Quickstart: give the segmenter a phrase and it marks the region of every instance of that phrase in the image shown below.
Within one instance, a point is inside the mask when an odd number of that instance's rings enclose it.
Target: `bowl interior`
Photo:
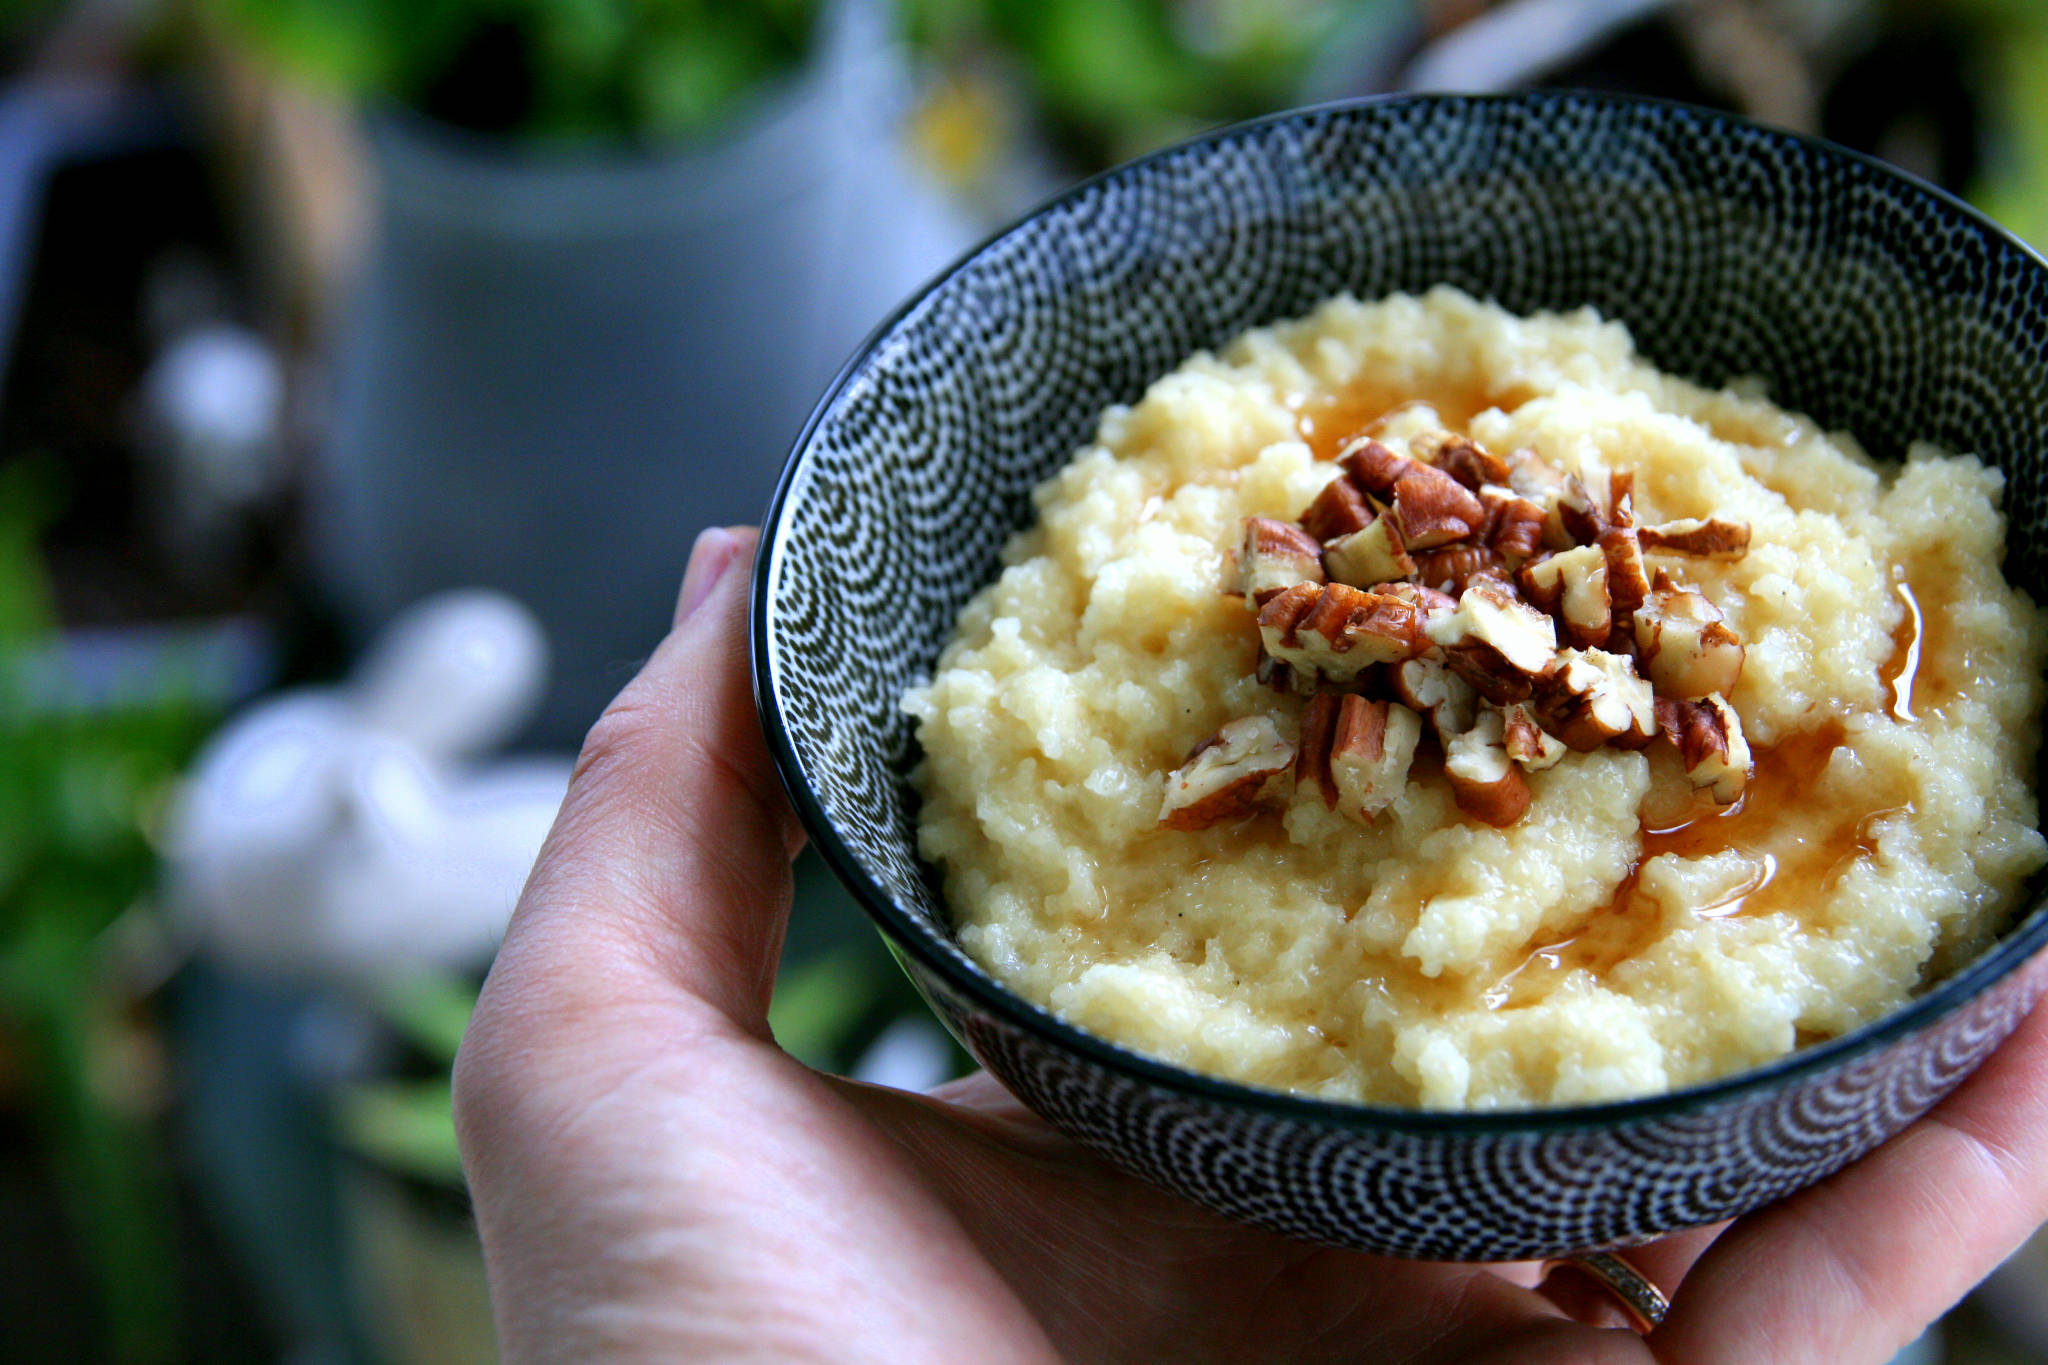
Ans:
[[[1760,376],[1775,402],[1855,435],[1874,456],[1896,457],[1916,438],[1979,455],[2007,472],[2008,577],[2040,600],[2045,562],[2037,533],[2048,504],[2039,438],[2048,421],[2048,266],[2005,233],[1939,191],[1856,154],[1682,106],[1580,93],[1414,97],[1331,106],[1278,117],[1176,147],[1082,185],[967,257],[876,333],[817,411],[782,478],[756,579],[756,676],[764,722],[800,811],[829,860],[902,947],[987,1006],[1156,1078],[1172,1072],[1087,1040],[998,987],[951,943],[935,878],[916,853],[912,726],[897,704],[905,688],[928,672],[962,604],[997,572],[1003,542],[1030,517],[1029,491],[1089,439],[1105,406],[1131,401],[1190,354],[1348,291],[1364,299],[1448,283],[1519,313],[1590,306],[1627,324],[1651,363],[1710,385]],[[1907,1013],[1931,1018],[2009,968],[2048,935],[2037,901],[1991,957],[1916,1003]],[[1853,1036],[1811,1052],[1843,1056],[1869,1040]],[[1582,1120],[1644,1102],[1584,1110]]]

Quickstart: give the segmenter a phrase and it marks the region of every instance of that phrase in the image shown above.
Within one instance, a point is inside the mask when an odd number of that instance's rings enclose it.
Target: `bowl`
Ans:
[[[1779,404],[1853,434],[1880,459],[1923,437],[2002,466],[2008,479],[2008,577],[2041,600],[2048,487],[2048,263],[1942,191],[1846,150],[1683,105],[1555,91],[1504,96],[1388,98],[1295,111],[1178,145],[1084,183],[970,253],[879,329],[836,381],[796,445],[771,507],[754,583],[753,642],[758,707],[783,779],[817,847],[880,928],[933,1009],[978,1060],[1046,1120],[1126,1169],[1239,1220],[1328,1244],[1406,1256],[1474,1260],[1533,1259],[1630,1244],[1749,1211],[1833,1173],[1926,1111],[1985,1058],[2034,1002],[2042,973],[2018,971],[2048,937],[2039,886],[1992,950],[1879,1023],[1755,1070],[1668,1095],[1580,1107],[1468,1114],[1361,1107],[1267,1092],[1191,1073],[1078,1031],[995,981],[954,944],[935,875],[916,852],[913,726],[897,705],[905,688],[928,674],[962,604],[998,571],[1001,545],[1031,517],[1030,490],[1088,440],[1104,407],[1130,401],[1189,354],[1348,290],[1364,299],[1447,283],[1520,313],[1591,306],[1627,324],[1649,362],[1712,386],[1756,375]]]

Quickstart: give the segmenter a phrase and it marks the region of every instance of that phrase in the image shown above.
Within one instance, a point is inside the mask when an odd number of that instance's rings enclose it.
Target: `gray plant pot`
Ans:
[[[967,245],[972,231],[908,165],[897,138],[903,68],[870,5],[835,6],[808,70],[756,100],[746,118],[715,143],[670,153],[532,154],[386,110],[369,118],[379,187],[372,252],[341,350],[335,430],[315,486],[316,557],[331,593],[359,639],[425,592],[464,584],[511,592],[538,613],[556,645],[557,679],[531,741],[571,747],[664,631],[693,534],[706,525],[757,521],[805,412],[858,340],[903,296]]]

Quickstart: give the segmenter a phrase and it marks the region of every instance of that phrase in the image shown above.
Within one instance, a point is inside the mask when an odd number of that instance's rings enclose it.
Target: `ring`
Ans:
[[[1663,1321],[1670,1308],[1670,1301],[1658,1287],[1617,1254],[1596,1252],[1583,1255],[1550,1260],[1543,1263],[1542,1274],[1546,1279],[1553,1269],[1568,1268],[1581,1272],[1610,1292],[1629,1316],[1639,1332],[1649,1333]]]

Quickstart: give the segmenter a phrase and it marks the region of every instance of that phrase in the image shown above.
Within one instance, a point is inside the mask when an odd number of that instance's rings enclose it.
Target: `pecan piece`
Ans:
[[[1459,597],[1457,609],[1428,623],[1428,638],[1448,651],[1479,643],[1491,648],[1512,668],[1534,677],[1549,673],[1557,646],[1552,620],[1516,596],[1506,583],[1495,580],[1482,580],[1469,586]]]
[[[1694,788],[1709,791],[1716,804],[1729,805],[1741,797],[1753,768],[1752,756],[1736,712],[1720,693],[1712,693],[1696,701],[1658,697],[1655,704],[1659,730],[1675,745]]]
[[[1500,554],[1482,545],[1454,544],[1423,552],[1414,557],[1415,574],[1422,584],[1442,592],[1454,595],[1463,593],[1474,580],[1488,577],[1504,581],[1507,570],[1507,563]]]
[[[1413,549],[1426,549],[1468,538],[1484,527],[1485,508],[1469,490],[1438,468],[1417,463],[1392,486],[1392,503],[1407,545]]]
[[[1536,554],[1542,546],[1546,514],[1542,506],[1503,487],[1490,485],[1479,489],[1479,497],[1486,510],[1487,521],[1480,537],[1486,545],[1513,563],[1518,563]]]
[[[1269,601],[1259,614],[1259,629],[1267,653],[1300,671],[1339,683],[1349,682],[1371,664],[1394,662],[1419,654],[1427,645],[1424,612],[1414,604],[1395,595],[1361,591],[1344,584],[1303,584],[1295,585]]]
[[[1341,700],[1329,745],[1327,767],[1336,787],[1336,809],[1358,823],[1370,823],[1374,815],[1394,802],[1406,787],[1408,772],[1419,741],[1421,722],[1416,713],[1399,704],[1347,694]]]
[[[1657,734],[1654,695],[1650,684],[1637,675],[1629,658],[1598,649],[1566,649],[1559,654],[1557,670],[1543,682],[1535,711],[1546,728],[1575,750],[1587,752],[1611,741],[1623,748],[1640,748]]]
[[[1301,523],[1306,531],[1320,542],[1330,542],[1364,529],[1374,518],[1374,511],[1369,501],[1350,478],[1341,475],[1328,483],[1302,514]]]
[[[1510,757],[1505,742],[1505,721],[1499,710],[1487,709],[1480,711],[1472,728],[1450,740],[1446,747],[1444,769],[1458,807],[1467,814],[1496,828],[1512,825],[1524,815],[1532,798],[1528,783]]]
[[[1598,546],[1579,546],[1525,563],[1515,580],[1530,603],[1561,621],[1567,643],[1573,648],[1597,648],[1606,644],[1611,629],[1613,604],[1608,589],[1609,566],[1605,554]]]
[[[1196,830],[1251,813],[1276,791],[1277,779],[1286,772],[1294,759],[1294,748],[1283,739],[1270,716],[1236,718],[1222,726],[1217,734],[1196,747],[1182,766],[1167,776],[1159,826],[1177,830]]]
[[[1440,469],[1397,454],[1376,440],[1366,439],[1351,445],[1339,458],[1340,464],[1364,492],[1392,505],[1407,549],[1423,549],[1470,537],[1484,522],[1484,508],[1472,493]]]
[[[1484,485],[1506,483],[1510,473],[1508,464],[1467,437],[1447,430],[1423,433],[1409,442],[1411,455],[1438,467],[1462,484],[1476,492]]]
[[[1526,771],[1543,771],[1553,766],[1570,750],[1561,740],[1542,729],[1528,705],[1517,703],[1503,709],[1504,745],[1510,757]]]
[[[1243,543],[1239,557],[1240,587],[1249,602],[1262,606],[1287,588],[1300,583],[1321,583],[1324,579],[1321,544],[1299,526],[1267,517],[1256,516],[1246,518]]]
[[[1471,685],[1451,670],[1442,658],[1425,655],[1393,665],[1389,679],[1392,692],[1408,708],[1429,719],[1440,738],[1447,743],[1449,737],[1470,728],[1476,715],[1477,695]]]
[[[1749,523],[1734,523],[1713,519],[1686,518],[1640,529],[1640,541],[1645,550],[1672,553],[1713,560],[1729,561],[1741,559],[1746,553],[1752,537]]]
[[[1416,572],[1416,561],[1408,555],[1399,529],[1392,517],[1383,515],[1376,518],[1361,529],[1335,539],[1326,547],[1324,563],[1331,580],[1363,589],[1403,578]]]
[[[1710,693],[1731,694],[1740,676],[1746,653],[1742,640],[1726,625],[1722,612],[1702,593],[1677,587],[1660,570],[1652,597],[1637,609],[1632,624],[1637,653],[1653,685],[1661,694],[1684,699],[1703,697]]]

